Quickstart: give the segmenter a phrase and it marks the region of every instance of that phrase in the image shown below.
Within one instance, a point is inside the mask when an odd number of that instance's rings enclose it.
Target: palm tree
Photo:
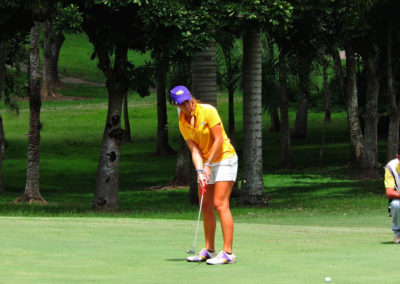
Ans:
[[[261,31],[256,27],[252,27],[247,30],[243,37],[243,134],[244,138],[243,143],[243,179],[240,199],[240,203],[245,204],[260,204],[264,202],[264,186],[263,179],[262,146],[262,52]]]
[[[196,52],[192,59],[192,93],[194,97],[200,100],[205,103],[210,104],[217,108],[217,94],[216,73],[217,75],[216,66],[216,45],[214,41],[210,41],[208,44],[208,48]]]
[[[200,100],[201,102],[210,104],[217,108],[217,84],[216,78],[217,74],[216,67],[216,46],[215,42],[211,41],[208,44],[208,48],[196,52],[192,59],[191,67],[192,69],[192,89],[191,91],[195,98]],[[190,163],[191,167],[190,176],[190,183],[189,196],[190,202],[194,204],[197,203],[197,184],[195,172],[192,167],[192,163]]]

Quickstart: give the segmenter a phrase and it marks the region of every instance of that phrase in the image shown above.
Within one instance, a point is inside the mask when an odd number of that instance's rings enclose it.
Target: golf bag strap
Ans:
[[[397,179],[395,174],[392,169],[390,165],[387,165],[388,170],[389,170],[392,175],[395,182],[395,187],[397,191],[398,189]],[[388,202],[388,211],[390,216],[390,207],[389,207],[391,202],[392,202],[393,199],[389,199]]]

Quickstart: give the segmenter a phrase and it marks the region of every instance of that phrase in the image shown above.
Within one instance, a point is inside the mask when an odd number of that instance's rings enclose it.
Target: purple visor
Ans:
[[[189,90],[184,86],[175,86],[170,92],[170,96],[172,103],[177,104],[175,105],[180,105],[186,100],[191,100],[191,96]]]

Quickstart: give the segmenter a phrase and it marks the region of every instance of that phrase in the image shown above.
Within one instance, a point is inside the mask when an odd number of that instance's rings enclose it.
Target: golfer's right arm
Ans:
[[[196,170],[203,170],[203,161],[202,154],[197,144],[196,144],[192,141],[189,138],[186,142],[190,150],[190,151],[192,158],[193,163]],[[206,180],[207,183],[208,181],[208,176],[205,176]]]

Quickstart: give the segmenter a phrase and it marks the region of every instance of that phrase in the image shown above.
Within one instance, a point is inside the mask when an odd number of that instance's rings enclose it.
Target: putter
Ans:
[[[187,250],[186,253],[189,254],[195,254],[195,249],[197,238],[198,231],[199,227],[199,223],[201,214],[201,210],[204,196],[205,190],[205,186],[202,186],[201,198],[199,210],[197,223],[195,235],[193,246],[191,250]]]

